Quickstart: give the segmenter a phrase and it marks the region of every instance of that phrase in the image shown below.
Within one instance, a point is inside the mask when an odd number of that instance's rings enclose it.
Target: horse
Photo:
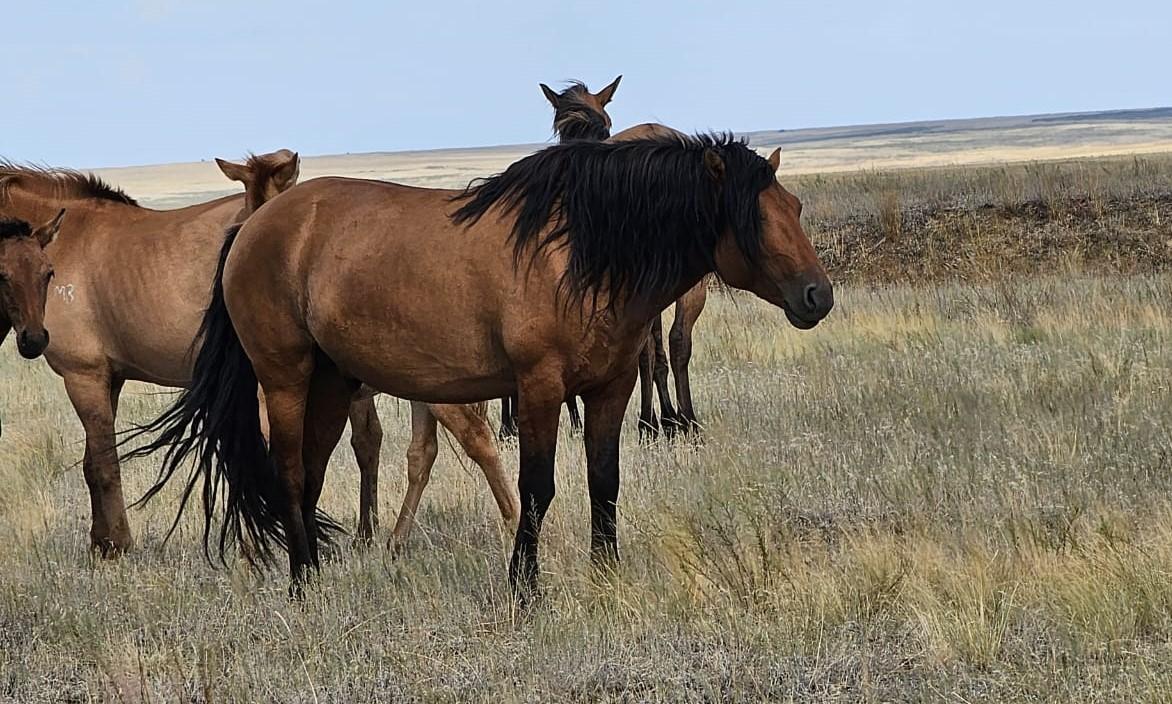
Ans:
[[[103,557],[115,557],[133,546],[122,489],[114,428],[120,394],[126,380],[138,380],[170,387],[183,387],[190,381],[193,343],[208,301],[225,229],[249,209],[242,193],[179,209],[162,211],[144,208],[128,195],[91,174],[71,170],[26,166],[0,161],[0,215],[36,222],[46,221],[66,206],[70,213],[47,252],[56,272],[53,294],[48,298],[44,318],[54,335],[43,352],[48,364],[63,379],[67,395],[86,432],[83,471],[91,501],[90,546]],[[270,155],[258,158],[270,164],[267,173],[279,189],[291,173],[296,178],[296,166]],[[34,329],[23,335],[26,346],[40,334]]]
[[[519,509],[517,500],[506,481],[499,454],[492,440],[492,430],[487,422],[487,404],[455,405],[411,402],[411,439],[407,451],[408,488],[391,535],[389,547],[397,553],[404,547],[412,530],[422,494],[428,483],[438,452],[437,422],[453,436],[469,458],[482,469],[505,523],[515,525]],[[371,542],[378,529],[378,486],[379,464],[383,433],[375,405],[376,391],[363,387],[350,405],[351,444],[360,472],[360,494],[357,539],[364,543]],[[299,172],[299,156],[290,150],[280,150],[270,154],[250,155],[242,164],[216,158],[216,163],[225,176],[242,184],[245,189],[245,203],[234,219],[241,223],[265,203],[297,183]],[[268,432],[263,393],[259,397],[262,431],[267,436]]]
[[[800,202],[776,181],[780,152],[766,159],[732,136],[702,135],[600,143],[577,141],[545,148],[461,192],[358,179],[322,178],[304,182],[273,199],[225,238],[190,386],[171,407],[142,430],[158,434],[131,454],[164,452],[157,481],[141,499],[148,502],[193,458],[179,515],[198,486],[202,495],[207,549],[217,514],[224,512],[217,532],[221,560],[230,544],[247,536],[256,563],[271,562],[274,545],[287,549],[293,596],[318,565],[318,545],[329,540],[334,524],[317,509],[329,456],[341,436],[351,395],[362,384],[404,398],[460,404],[518,393],[521,514],[509,566],[510,585],[522,605],[538,595],[538,544],[541,525],[555,493],[554,470],[561,404],[570,393],[585,401],[584,437],[591,512],[590,553],[604,567],[618,560],[617,519],[620,433],[637,372],[636,360],[653,318],[710,272],[782,309],[791,326],[809,330],[833,309],[833,288],[800,222]],[[258,421],[257,382],[266,396],[271,436],[266,446]]]
[[[693,329],[706,304],[709,279],[705,278],[675,302],[673,323],[669,334],[671,370],[675,376],[677,406],[672,400],[668,380],[668,354],[663,343],[662,322],[658,317],[652,322],[648,342],[640,354],[640,372],[641,400],[638,430],[641,441],[652,441],[659,436],[661,425],[669,440],[680,435],[698,435],[701,426],[697,419],[691,394],[689,369],[692,351]],[[554,110],[553,130],[561,142],[577,139],[622,141],[654,136],[681,135],[678,131],[653,123],[638,124],[611,137],[612,121],[605,108],[611,101],[621,79],[621,75],[595,95],[580,81],[573,81],[559,93],[543,83],[538,85]],[[500,433],[502,439],[516,435],[515,399],[502,399],[502,419]],[[572,397],[567,402],[572,428],[579,429],[581,425],[576,403]],[[660,417],[655,416],[652,390],[659,395]]]
[[[561,143],[576,139],[599,141],[609,138],[612,121],[605,108],[611,102],[623,75],[619,76],[597,93],[592,93],[586,85],[579,81],[572,81],[560,92],[554,90],[544,83],[538,85],[554,110],[553,131]],[[501,398],[501,421],[498,437],[503,440],[517,436],[517,403],[514,397]],[[572,429],[579,432],[582,427],[581,417],[575,397],[571,396],[565,400]]]

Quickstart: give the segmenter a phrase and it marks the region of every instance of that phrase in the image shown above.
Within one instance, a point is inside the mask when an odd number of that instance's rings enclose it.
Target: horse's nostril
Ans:
[[[807,307],[811,310],[817,309],[818,305],[817,296],[819,288],[817,284],[809,284],[805,290],[804,300]]]

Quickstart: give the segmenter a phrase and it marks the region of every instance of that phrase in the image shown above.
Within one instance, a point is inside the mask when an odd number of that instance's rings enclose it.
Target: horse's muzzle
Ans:
[[[822,276],[820,281],[809,283],[803,287],[801,296],[794,296],[787,303],[785,310],[786,315],[791,324],[800,329],[810,329],[827,316],[834,306],[833,288],[830,282]]]
[[[26,330],[20,332],[17,337],[17,344],[18,350],[22,357],[30,360],[38,358],[42,354],[49,344],[49,335],[48,331],[43,329],[38,332],[33,332]]]

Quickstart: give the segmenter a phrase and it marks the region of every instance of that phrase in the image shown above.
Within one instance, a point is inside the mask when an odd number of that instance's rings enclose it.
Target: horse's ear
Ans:
[[[42,248],[46,247],[53,242],[59,231],[60,225],[67,210],[61,209],[57,215],[52,220],[36,229],[33,234],[36,239]]]
[[[299,170],[300,162],[298,153],[293,152],[290,157],[274,170],[273,177],[280,187],[283,190],[295,185],[299,176]]]
[[[555,91],[545,84],[541,82],[540,86],[545,96],[555,110],[559,108],[559,96]]]
[[[717,184],[723,183],[725,173],[725,163],[721,156],[713,149],[709,148],[704,150],[704,161],[709,174]]]
[[[613,82],[594,95],[595,97],[604,108],[611,101],[616,90],[623,76],[619,75]]]
[[[781,154],[781,150],[779,146],[772,152],[768,158],[768,161],[775,175],[780,166]]]
[[[214,160],[224,175],[231,180],[247,183],[251,180],[252,174],[251,168],[245,164],[239,164],[218,158]]]

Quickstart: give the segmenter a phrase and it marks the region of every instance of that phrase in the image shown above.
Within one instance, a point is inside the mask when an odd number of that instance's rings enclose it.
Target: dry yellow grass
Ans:
[[[504,576],[509,543],[481,478],[448,448],[442,452],[414,542],[404,558],[344,547],[329,562],[304,605],[287,601],[282,569],[257,580],[243,569],[215,571],[203,563],[194,515],[166,548],[160,540],[174,509],[173,493],[132,516],[142,549],[118,563],[94,563],[83,550],[89,505],[78,469],[80,429],[54,376],[4,351],[0,365],[9,392],[0,403],[5,429],[0,467],[0,695],[17,701],[204,700],[332,701],[408,697],[436,700],[925,700],[1157,700],[1172,695],[1172,520],[1169,425],[1172,421],[1170,279],[1073,277],[1021,280],[1013,302],[994,286],[843,288],[834,317],[809,334],[790,330],[779,313],[748,297],[716,297],[700,329],[695,376],[708,433],[704,445],[640,447],[628,431],[621,508],[624,563],[614,576],[593,575],[585,554],[588,518],[581,442],[566,432],[559,448],[559,493],[545,534],[547,602],[527,619],[513,612]],[[384,398],[383,513],[388,514],[401,493],[407,418],[400,404]],[[349,526],[355,521],[357,477],[345,445],[335,456],[323,503]],[[129,390],[127,421],[146,419],[166,401],[142,386]],[[141,461],[125,468],[131,497],[149,484],[153,466]]]

